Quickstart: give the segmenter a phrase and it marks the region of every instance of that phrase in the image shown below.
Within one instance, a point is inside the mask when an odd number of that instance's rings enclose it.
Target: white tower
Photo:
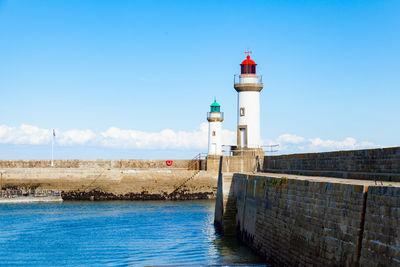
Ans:
[[[238,93],[238,115],[237,138],[237,145],[239,150],[248,150],[259,149],[261,145],[260,130],[260,102],[259,95],[263,87],[262,80],[262,76],[259,77],[256,73],[256,63],[252,60],[251,60],[249,55],[251,52],[247,51],[247,59],[241,63],[241,75],[235,75],[234,87]]]
[[[208,155],[222,155],[222,142],[221,144],[222,136],[222,130],[223,112],[220,112],[220,105],[214,99],[214,103],[211,104],[210,108],[210,112],[207,113],[207,119],[209,123],[209,128],[208,149]]]

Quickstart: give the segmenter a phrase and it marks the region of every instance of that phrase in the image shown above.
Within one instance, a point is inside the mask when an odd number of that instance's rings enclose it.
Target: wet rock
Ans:
[[[184,191],[176,192],[172,194],[168,194],[165,192],[161,194],[151,194],[145,191],[138,193],[128,193],[123,195],[121,194],[118,195],[97,190],[93,190],[91,191],[70,191],[66,192],[64,191],[61,193],[63,200],[89,200],[94,201],[117,200],[175,200],[173,201],[182,200],[196,200],[211,199],[215,198],[215,192],[209,192],[189,193]]]

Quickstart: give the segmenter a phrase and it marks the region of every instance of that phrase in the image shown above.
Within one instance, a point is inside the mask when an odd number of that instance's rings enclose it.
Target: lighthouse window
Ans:
[[[215,136],[216,134],[216,132],[214,131],[212,131],[212,136]]]
[[[240,109],[240,116],[245,116],[245,108],[243,107],[241,108]]]

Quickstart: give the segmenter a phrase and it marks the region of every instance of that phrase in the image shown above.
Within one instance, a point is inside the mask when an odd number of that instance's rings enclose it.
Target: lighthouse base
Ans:
[[[216,173],[223,172],[256,172],[261,171],[263,167],[264,157],[265,153],[260,149],[247,149],[235,150],[231,150],[232,156],[221,156],[209,155],[206,160],[207,164],[206,168],[208,172],[212,172]]]
[[[254,157],[258,157],[263,158],[265,154],[265,152],[261,149],[263,148],[243,148],[237,147],[237,148],[232,150],[233,156],[239,156]]]

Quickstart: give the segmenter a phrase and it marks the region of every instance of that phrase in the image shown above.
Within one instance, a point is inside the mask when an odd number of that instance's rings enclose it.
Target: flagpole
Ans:
[[[51,163],[51,167],[54,167],[54,130],[53,128],[52,141],[52,154]]]

